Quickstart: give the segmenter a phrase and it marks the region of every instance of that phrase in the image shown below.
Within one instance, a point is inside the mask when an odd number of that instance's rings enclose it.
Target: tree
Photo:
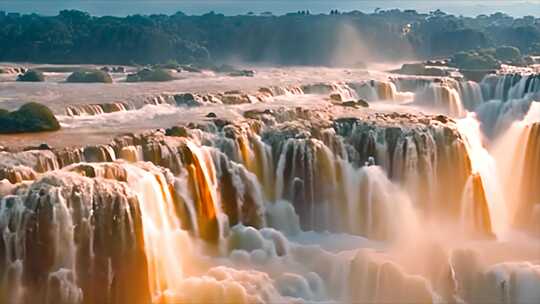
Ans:
[[[515,47],[509,46],[502,46],[497,48],[496,47],[495,55],[497,59],[505,61],[516,61],[521,59],[521,53],[519,49]]]

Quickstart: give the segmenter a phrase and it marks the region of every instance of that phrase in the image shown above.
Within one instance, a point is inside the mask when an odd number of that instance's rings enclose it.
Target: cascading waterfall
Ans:
[[[533,286],[540,281],[537,241],[509,244],[513,226],[536,233],[540,214],[535,183],[538,177],[540,128],[535,117],[535,103],[523,121],[512,125],[506,134],[491,146],[483,135],[477,117],[464,111],[484,104],[477,83],[421,81],[415,84],[368,81],[358,87],[350,83],[319,84],[288,90],[268,88],[258,95],[339,94],[342,100],[357,99],[396,101],[404,87],[414,87],[417,102],[444,108],[459,120],[440,115],[356,112],[350,117],[300,108],[290,109],[246,110],[240,122],[218,119],[134,135],[118,136],[111,144],[59,150],[49,149],[0,153],[0,208],[0,302],[13,303],[210,303],[308,302],[425,303],[537,303],[540,296]],[[215,96],[233,104],[249,94],[230,92]],[[193,100],[206,102],[201,95]]]
[[[497,178],[498,174],[494,159],[484,147],[479,123],[476,119],[474,115],[469,113],[467,117],[462,119],[457,122],[457,126],[461,133],[465,138],[465,144],[471,161],[472,173],[467,182],[467,186],[464,193],[463,212],[463,217],[479,217],[475,219],[467,222],[475,222],[481,225],[485,225],[497,235],[503,234],[508,227],[507,212],[503,198],[499,196],[497,190],[501,183]],[[475,197],[479,195],[485,197],[485,199]]]
[[[525,95],[537,93],[540,89],[540,78],[535,74],[495,74],[493,75],[488,75],[483,79],[481,83],[484,99],[488,100],[492,100],[492,99],[505,101],[515,99],[520,99],[527,96]]]
[[[532,101],[527,98],[522,99],[516,99],[507,101],[497,100],[491,100],[484,103],[475,110],[482,125],[482,130],[489,138],[494,138],[503,133],[511,126],[513,122],[522,120],[528,111]]]
[[[365,99],[368,101],[395,101],[397,96],[397,92],[396,87],[394,83],[387,81],[383,81],[372,80],[358,83],[351,82],[347,85],[352,88],[355,92],[358,97]]]
[[[390,80],[396,84],[397,91],[402,92],[411,92],[416,93],[415,100],[421,104],[425,104],[442,108],[447,110],[450,115],[462,115],[464,110],[473,111],[484,102],[484,97],[482,93],[482,86],[474,81],[457,80],[450,78],[433,78],[411,77],[397,77]]]
[[[463,104],[464,108],[469,111],[473,111],[477,109],[484,101],[480,84],[473,81],[456,81],[455,84]]]
[[[180,218],[177,214],[174,200],[164,176],[159,172],[155,173],[146,171],[136,167],[126,167],[127,175],[127,182],[138,195],[141,212],[146,256],[147,257],[150,291],[152,302],[161,303],[174,303],[175,290],[180,286],[183,279],[183,257],[189,250],[190,242],[186,231],[182,229]]]
[[[503,187],[508,188],[507,199],[511,199],[515,201],[509,213],[511,225],[525,229],[539,234],[540,229],[536,223],[540,215],[540,208],[538,207],[537,200],[538,195],[535,183],[538,178],[538,137],[540,136],[539,129],[540,108],[537,103],[533,103],[524,119],[520,121],[514,122],[497,142],[494,149],[494,155],[501,163],[505,163],[501,160],[508,158],[513,161],[502,168],[505,178]]]
[[[433,83],[421,91],[416,93],[415,98],[416,103],[429,106],[436,109],[444,111],[450,115],[456,117],[460,117],[464,116],[465,112],[464,106],[462,102],[461,97],[457,89],[450,85],[442,83]]]
[[[96,115],[107,113],[126,111],[130,109],[130,105],[120,102],[114,102],[116,103],[91,104],[73,105],[66,107],[66,115],[71,116]]]

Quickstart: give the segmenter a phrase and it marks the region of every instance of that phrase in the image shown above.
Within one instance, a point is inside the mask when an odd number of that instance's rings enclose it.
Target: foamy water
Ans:
[[[174,82],[127,84],[117,75],[115,84],[61,84],[62,74],[54,74],[46,83],[24,84],[3,79],[1,104],[11,109],[34,98],[54,108],[63,129],[58,133],[0,136],[0,145],[17,147],[45,142],[55,147],[91,146],[67,155],[49,151],[0,153],[5,180],[0,184],[0,224],[5,268],[0,268],[0,300],[10,303],[30,303],[44,297],[64,303],[99,303],[116,297],[113,303],[305,303],[540,303],[540,243],[535,224],[540,214],[532,182],[540,177],[536,170],[538,108],[534,102],[524,117],[493,138],[483,135],[481,117],[465,109],[486,103],[476,83],[447,82],[426,85],[431,79],[390,80],[387,74],[376,71],[296,67],[256,69],[255,78],[236,78],[209,73],[188,75]],[[216,94],[237,89],[250,103],[228,104],[208,101],[197,107],[177,106],[167,93]],[[130,104],[118,112],[77,115],[68,115],[64,109],[70,105],[114,102]],[[166,137],[160,132],[145,137],[124,139],[108,146],[112,138],[120,134],[190,124],[202,125],[188,127],[184,137]],[[365,99],[370,107],[342,105],[342,101]],[[207,114],[211,112],[230,123],[220,127]],[[45,264],[38,264],[41,252],[52,253]],[[246,111],[260,111],[252,121],[244,116]],[[36,282],[27,279],[28,271],[42,278]],[[145,104],[149,97],[163,103]],[[36,226],[45,234],[31,233]],[[449,114],[436,117],[421,114]]]

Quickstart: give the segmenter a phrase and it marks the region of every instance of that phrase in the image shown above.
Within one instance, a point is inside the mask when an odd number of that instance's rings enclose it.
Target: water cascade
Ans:
[[[127,111],[130,109],[130,105],[120,102],[114,102],[116,103],[92,104],[71,105],[66,108],[66,115],[71,116],[96,115],[107,113],[118,112],[123,111]]]
[[[505,101],[515,99],[520,99],[525,97],[530,94],[536,94],[540,89],[540,80],[536,74],[491,74],[493,75],[488,75],[482,80],[481,84],[484,97],[485,100],[492,100],[492,99]]]
[[[540,232],[537,222],[540,215],[536,197],[538,191],[535,185],[538,175],[538,137],[540,136],[539,129],[540,108],[537,103],[533,103],[523,120],[514,122],[496,143],[494,150],[494,155],[502,163],[502,159],[509,159],[513,162],[507,164],[502,168],[504,180],[503,179],[504,187],[508,187],[507,199],[511,199],[516,202],[511,206],[509,214],[511,223],[514,226],[536,233]]]
[[[368,101],[395,101],[397,96],[397,92],[396,87],[394,83],[387,81],[383,81],[371,80],[366,82],[358,83],[348,83],[348,86],[352,88],[356,93],[358,97],[365,99]]]
[[[465,113],[465,109],[461,99],[461,97],[457,89],[453,87],[452,83],[438,82],[434,82],[419,92],[415,93],[415,103],[428,106],[438,110],[441,110],[450,115],[456,117],[462,117]]]
[[[458,121],[456,125],[465,139],[465,144],[471,161],[472,173],[467,182],[466,189],[464,193],[463,212],[463,217],[475,217],[476,219],[465,222],[473,222],[478,225],[485,226],[488,231],[492,229],[495,234],[502,234],[508,227],[507,213],[505,203],[498,189],[500,182],[497,178],[498,174],[494,159],[484,147],[480,125],[473,114],[468,114],[468,116]]]
[[[540,128],[535,103],[522,121],[511,124],[506,134],[491,143],[481,132],[482,115],[465,112],[486,105],[475,82],[407,80],[324,83],[283,88],[265,87],[252,94],[235,91],[212,94],[179,93],[152,99],[151,103],[169,103],[182,106],[248,103],[250,107],[232,107],[244,116],[233,122],[223,118],[211,118],[160,130],[118,136],[108,144],[53,149],[46,146],[20,151],[0,151],[0,302],[83,304],[112,303],[286,303],[290,302],[443,303],[537,303],[540,296],[534,287],[540,280],[538,241],[525,236],[525,241],[510,240],[514,227],[537,233],[540,216],[535,181],[539,178]],[[415,103],[446,110],[454,119],[448,116],[356,110],[332,112],[327,96],[337,93],[343,101],[360,98],[398,102],[403,91],[416,91]],[[252,103],[271,101],[274,96],[293,98],[300,94],[323,94],[324,110],[299,107],[256,108]]]

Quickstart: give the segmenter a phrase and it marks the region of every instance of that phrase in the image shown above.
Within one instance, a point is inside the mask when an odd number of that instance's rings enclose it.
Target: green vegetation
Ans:
[[[460,52],[455,54],[451,59],[451,63],[455,66],[462,69],[495,69],[499,68],[500,64],[491,54],[482,52],[470,51],[472,52]]]
[[[50,109],[42,104],[32,102],[23,105],[18,110],[10,112],[0,108],[0,133],[16,133],[31,132],[52,131],[60,130],[60,125],[56,118]]]
[[[158,69],[143,69],[133,74],[128,74],[126,81],[129,82],[159,82],[170,81],[175,79],[171,74],[171,73],[164,69],[156,68]]]
[[[113,83],[111,76],[106,72],[99,70],[81,70],[72,73],[66,80],[67,82],[74,83]]]
[[[473,69],[471,70],[480,69],[495,69],[499,68],[501,64],[506,63],[504,64],[520,65],[524,64],[524,60],[519,49],[515,47],[507,46],[502,46],[497,48],[488,48],[471,51],[464,51],[454,54],[451,58],[451,64],[456,67],[463,69]]]
[[[339,51],[353,47],[354,36],[362,37],[361,42],[368,51],[359,58],[348,58],[352,65],[359,60],[399,59],[445,57],[458,53],[505,45],[494,58],[501,61],[514,61],[518,50],[522,55],[540,54],[540,18],[529,16],[515,18],[499,13],[474,17],[453,16],[437,10],[426,14],[410,10],[395,10],[379,10],[368,14],[356,11],[327,14],[309,14],[304,11],[278,16],[269,14],[228,16],[212,12],[198,16],[188,16],[180,12],[173,15],[135,15],[124,17],[95,17],[81,11],[69,10],[61,11],[57,16],[21,15],[0,15],[0,61],[61,63],[128,64],[161,64],[155,68],[188,70],[234,59],[244,62],[263,62],[308,65],[333,64]],[[471,54],[460,58],[469,66],[492,66],[492,58]]]
[[[520,51],[518,48],[510,46],[504,46],[497,48],[495,51],[495,57],[500,60],[511,62],[518,62],[521,60],[522,56]]]
[[[44,75],[41,71],[33,70],[29,70],[24,73],[25,74],[20,74],[17,79],[17,81],[26,82],[41,82],[45,81],[45,79]]]

